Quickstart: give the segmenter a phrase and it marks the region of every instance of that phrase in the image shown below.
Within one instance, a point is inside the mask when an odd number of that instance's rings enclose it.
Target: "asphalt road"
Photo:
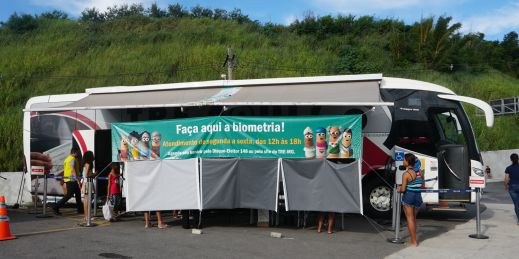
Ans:
[[[315,227],[297,228],[290,226],[264,228],[247,225],[248,216],[240,215],[227,215],[217,214],[206,216],[202,235],[192,234],[191,230],[182,229],[179,220],[173,219],[171,213],[166,214],[165,220],[170,226],[166,229],[145,229],[142,215],[122,217],[122,221],[110,223],[99,218],[94,221],[98,226],[86,228],[78,226],[82,218],[73,208],[63,208],[63,215],[46,218],[38,218],[33,214],[28,214],[32,209],[8,209],[11,232],[19,238],[13,240],[0,242],[0,258],[177,258],[313,258],[382,258],[404,249],[404,245],[387,242],[388,238],[394,237],[394,232],[390,231],[391,220],[372,220],[361,215],[347,214],[344,221],[344,230],[337,229],[333,234],[317,233]],[[421,211],[418,220],[421,241],[438,236],[475,217],[475,205],[470,205],[467,212],[431,212]],[[408,235],[404,224],[401,236],[405,241]],[[270,237],[271,232],[282,233],[283,238]],[[336,226],[340,226],[340,216],[338,216]]]

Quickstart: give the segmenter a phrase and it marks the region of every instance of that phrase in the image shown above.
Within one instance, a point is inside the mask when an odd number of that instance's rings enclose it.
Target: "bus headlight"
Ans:
[[[482,169],[478,168],[472,167],[472,170],[474,174],[482,177],[484,176],[484,171]]]

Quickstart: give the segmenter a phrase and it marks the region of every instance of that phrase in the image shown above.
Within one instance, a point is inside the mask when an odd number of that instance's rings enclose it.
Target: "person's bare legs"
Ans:
[[[86,194],[84,196],[83,208],[84,206],[84,216],[85,222],[87,221],[88,211],[87,212],[88,206],[88,202],[90,202],[89,196],[90,195]]]
[[[158,224],[158,228],[163,229],[161,228],[166,228],[168,225],[164,223],[163,222],[162,217],[160,211],[158,211],[156,212]]]
[[[145,228],[149,228],[151,226],[149,222],[149,213],[147,210],[145,213],[144,211],[145,226]]]
[[[416,227],[415,214],[415,210],[412,206],[404,205],[403,206],[404,212],[406,217],[410,238],[409,245],[418,246],[418,243],[416,237]]]
[[[333,212],[329,212],[328,215],[328,234],[329,234],[333,233],[334,219],[335,213]]]
[[[320,212],[319,211],[318,219],[317,228],[317,232],[320,233],[321,233],[324,219],[324,213]]]

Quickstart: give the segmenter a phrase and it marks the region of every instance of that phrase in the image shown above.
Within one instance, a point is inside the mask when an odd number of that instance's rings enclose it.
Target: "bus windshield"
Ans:
[[[466,146],[468,150],[470,159],[480,160],[480,156],[472,130],[470,123],[463,109],[459,103],[458,107],[440,108],[434,108],[429,111],[430,117],[433,121],[433,123],[436,127],[437,137],[436,145],[439,146],[447,144],[454,144]]]
[[[439,113],[434,114],[436,120],[438,121],[440,132],[440,137],[442,141],[454,144],[466,145],[466,142],[461,125],[456,115],[452,109],[447,112]]]

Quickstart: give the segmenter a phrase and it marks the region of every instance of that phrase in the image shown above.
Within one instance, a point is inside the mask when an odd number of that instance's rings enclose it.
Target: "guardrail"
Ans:
[[[519,114],[519,96],[517,97],[505,98],[501,99],[493,100],[490,101],[490,105],[492,108],[495,116],[497,116]]]

